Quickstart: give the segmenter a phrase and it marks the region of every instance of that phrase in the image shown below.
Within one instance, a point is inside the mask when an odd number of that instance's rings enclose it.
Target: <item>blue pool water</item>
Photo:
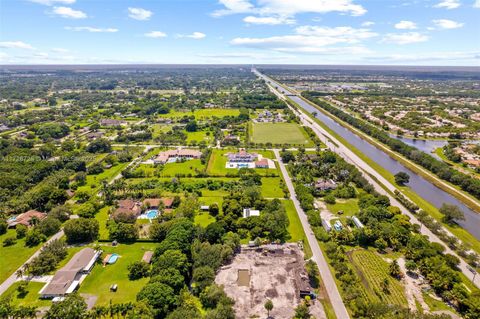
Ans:
[[[109,264],[112,264],[116,262],[119,256],[118,254],[114,253],[110,256],[110,257],[108,261]]]
[[[148,219],[154,219],[158,217],[158,210],[150,210],[145,213],[145,215],[146,215]]]

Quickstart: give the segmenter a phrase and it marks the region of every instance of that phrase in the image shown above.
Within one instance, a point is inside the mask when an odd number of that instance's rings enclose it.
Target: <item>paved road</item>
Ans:
[[[1,284],[0,285],[0,295],[2,295],[10,286],[16,282],[17,278],[16,272],[24,267],[24,265],[30,262],[31,261],[40,254],[41,248],[45,245],[56,239],[60,239],[64,234],[63,230],[60,230],[59,232],[54,235],[39,249],[20,267],[9,277]]]
[[[426,227],[394,197],[381,186],[383,185],[392,192],[397,188],[349,149],[309,117],[303,109],[300,113],[292,108],[300,118],[303,125],[310,127],[327,146],[329,148],[343,157],[347,161],[354,165],[362,171],[364,176],[375,188],[379,193],[388,196],[392,205],[399,207],[402,213],[409,216],[411,222],[421,225],[421,233],[427,236],[430,241],[438,243],[445,247],[445,253],[451,254],[459,258],[460,262],[459,268],[462,273],[473,282],[476,286],[480,288],[480,276],[474,274],[471,267],[459,256],[452,250],[441,240]],[[450,236],[454,235],[444,228],[444,229]],[[276,90],[272,86],[271,90]]]
[[[312,251],[313,257],[312,257],[318,266],[320,274],[329,298],[338,319],[346,319],[350,318],[339,292],[332,274],[320,248],[317,240],[313,233],[305,213],[301,207],[299,202],[297,199],[293,184],[286,168],[280,157],[279,149],[273,150],[278,162],[286,184],[291,195],[291,198],[297,211],[299,217],[303,228]]]

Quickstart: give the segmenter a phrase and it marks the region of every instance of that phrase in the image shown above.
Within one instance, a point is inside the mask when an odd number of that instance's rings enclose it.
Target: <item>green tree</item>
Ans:
[[[265,302],[264,307],[267,311],[267,317],[270,318],[270,311],[272,311],[274,307],[272,300],[269,299]]]
[[[143,261],[135,261],[127,266],[127,268],[129,272],[128,276],[130,280],[136,280],[141,278],[146,277],[149,275],[150,265]]]
[[[93,219],[81,218],[69,220],[64,224],[64,230],[66,238],[68,243],[76,243],[89,242],[97,239],[99,234],[99,224],[97,220]]]
[[[394,260],[390,263],[389,268],[389,272],[391,276],[396,278],[400,278],[402,274],[398,263],[397,260]]]
[[[167,315],[169,311],[171,311],[174,306],[176,302],[176,298],[175,293],[173,289],[167,285],[159,282],[152,282],[143,287],[137,295],[137,301],[144,301],[156,311],[161,318]]]
[[[83,298],[77,294],[70,294],[62,301],[53,304],[47,312],[44,318],[47,319],[81,319],[87,317],[87,305]]]
[[[398,172],[398,173],[394,175],[395,181],[398,185],[402,186],[408,183],[410,178],[409,174],[405,172]]]
[[[453,223],[456,221],[460,221],[465,220],[465,218],[464,214],[460,209],[458,206],[450,204],[445,203],[444,202],[439,210],[444,216],[443,218],[444,222],[449,223]]]

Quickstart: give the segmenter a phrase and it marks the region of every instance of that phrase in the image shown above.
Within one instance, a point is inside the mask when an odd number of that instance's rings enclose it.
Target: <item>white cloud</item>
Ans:
[[[142,8],[138,8],[130,7],[128,8],[129,16],[130,18],[138,20],[149,20],[150,18],[153,14],[153,12]]]
[[[250,13],[254,11],[254,6],[247,0],[219,0],[219,3],[225,7],[225,9],[221,9],[214,12],[212,15],[216,17],[232,14],[245,13]]]
[[[411,30],[413,29],[417,29],[417,24],[411,21],[403,20],[395,24],[395,28],[398,29],[407,29]]]
[[[371,21],[366,21],[360,24],[362,25],[360,26],[367,27],[375,25],[375,22]]]
[[[221,0],[218,2],[226,8],[215,11],[212,15],[217,17],[230,14],[251,13],[269,16],[275,15],[292,17],[297,14],[304,13],[324,13],[333,12],[348,13],[354,16],[359,16],[364,14],[368,11],[360,5],[354,4],[354,0],[294,0],[260,0],[257,7],[247,0]]]
[[[68,49],[60,48],[52,48],[51,51],[57,53],[68,53],[69,51]]]
[[[156,38],[162,38],[167,37],[167,34],[163,32],[159,31],[152,31],[144,34],[145,37]]]
[[[295,34],[280,36],[276,36],[261,38],[236,38],[231,40],[231,44],[251,48],[266,49],[281,52],[315,53],[320,54],[345,53],[349,52],[352,53],[367,52],[368,50],[359,44],[363,40],[377,36],[377,34],[365,28],[356,29],[351,27],[337,27],[333,28],[329,27],[311,26],[300,26],[295,29]],[[345,44],[350,46],[338,47],[327,47],[336,44]],[[355,44],[355,46],[350,45]]]
[[[429,38],[428,36],[417,32],[410,32],[406,33],[398,33],[396,34],[390,33],[386,35],[385,36],[382,41],[384,42],[400,44],[402,45],[405,44],[424,42],[428,40]]]
[[[0,47],[3,48],[24,49],[26,49],[30,50],[34,49],[30,44],[20,41],[3,41],[5,42],[0,42]]]
[[[44,5],[50,6],[56,4],[72,4],[76,2],[76,0],[30,0],[28,1]]]
[[[68,26],[64,28],[67,30],[68,30],[80,32],[81,31],[86,31],[96,33],[111,33],[118,32],[118,29],[114,28],[101,28],[85,26],[81,27],[70,27]]]
[[[84,12],[77,10],[75,10],[69,7],[65,7],[61,6],[62,7],[54,7],[53,11],[51,11],[55,14],[60,16],[64,18],[79,19],[83,19],[87,17],[87,16]]]
[[[435,25],[437,27],[441,29],[452,29],[461,28],[464,24],[465,23],[460,23],[452,20],[444,19],[438,19],[436,20],[432,20],[432,21]]]
[[[243,19],[244,22],[251,24],[275,25],[286,24],[294,24],[295,20],[290,18],[284,17],[272,17],[274,16],[266,17],[248,16]]]
[[[434,6],[434,7],[439,8],[454,9],[460,7],[460,5],[461,5],[459,0],[443,0]]]
[[[473,5],[474,8],[480,8],[480,0],[476,0]]]
[[[202,39],[206,37],[206,34],[205,34],[201,32],[194,32],[191,34],[186,35],[182,34],[178,34],[177,37],[180,38],[187,38],[198,39]]]

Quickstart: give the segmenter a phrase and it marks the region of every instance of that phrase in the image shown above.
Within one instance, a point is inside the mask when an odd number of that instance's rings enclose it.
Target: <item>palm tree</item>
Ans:
[[[273,303],[270,299],[267,299],[267,300],[264,305],[264,306],[267,311],[267,318],[270,318],[270,315],[269,314],[271,310],[272,310],[274,306]]]

